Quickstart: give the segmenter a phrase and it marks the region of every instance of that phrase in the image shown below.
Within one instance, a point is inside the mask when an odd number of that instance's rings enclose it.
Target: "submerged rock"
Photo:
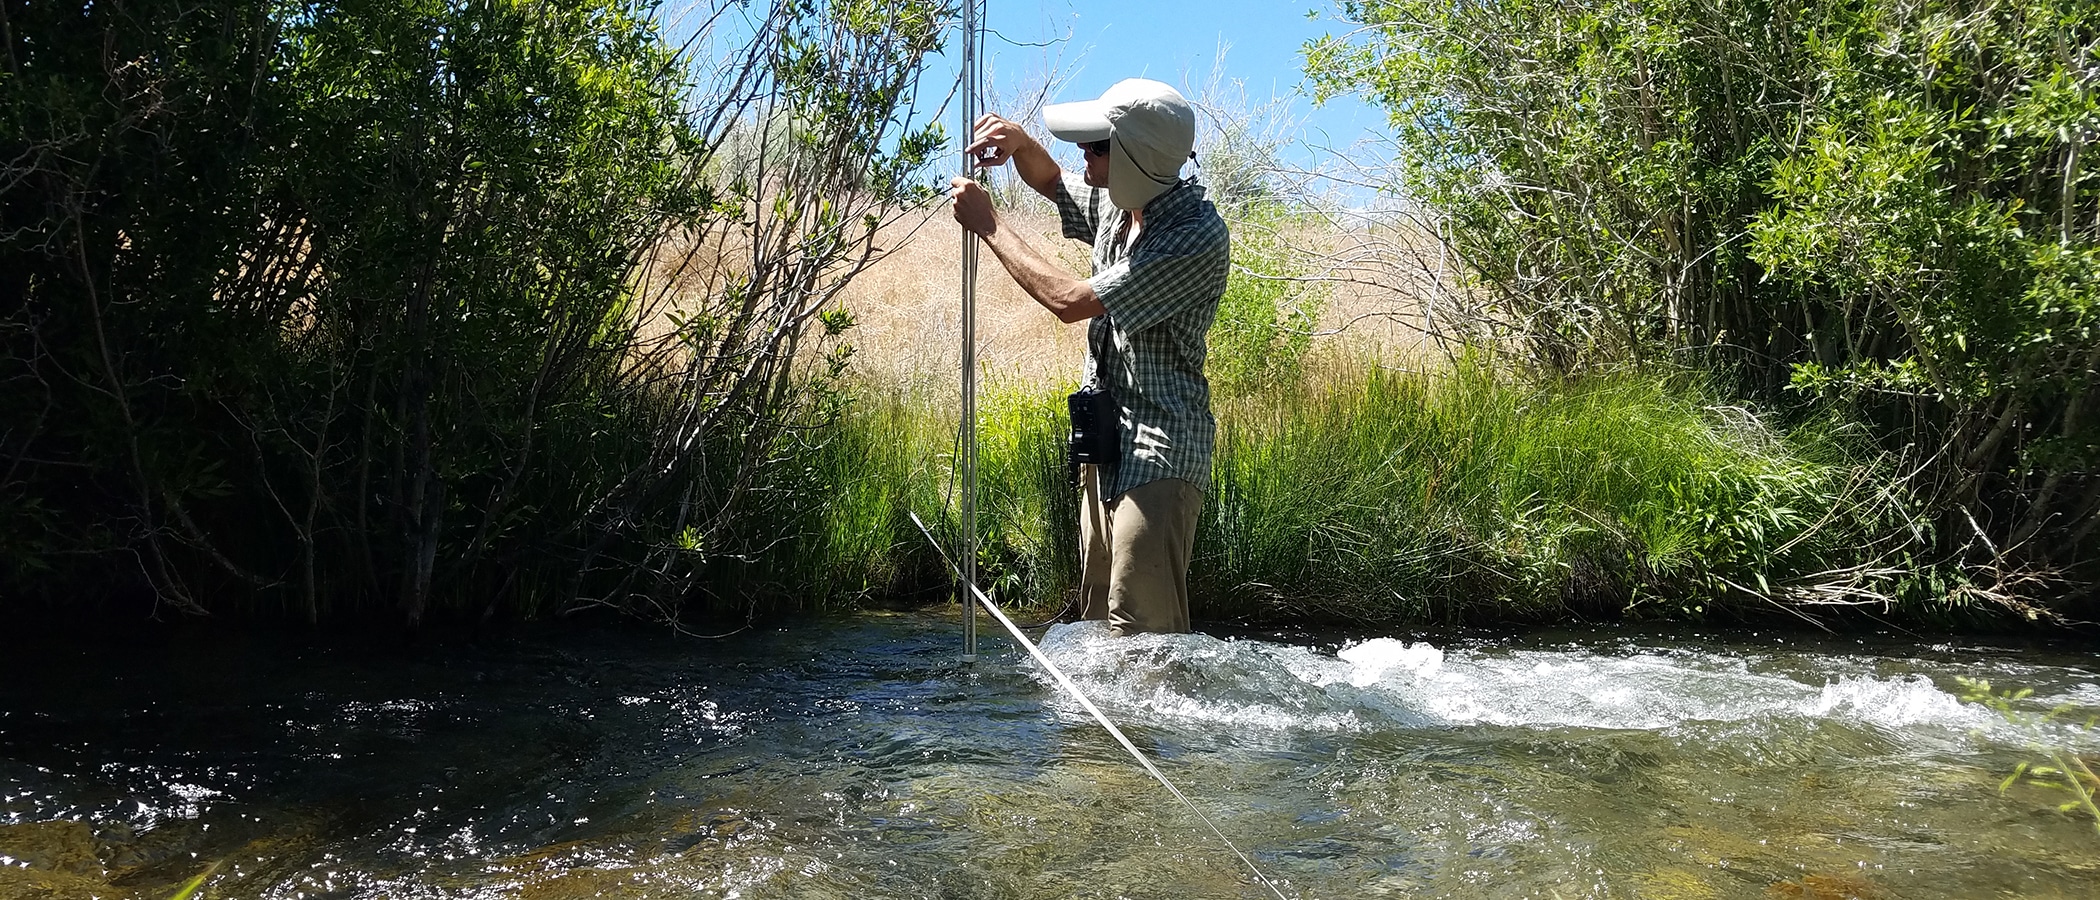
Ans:
[[[0,825],[0,855],[13,860],[13,867],[23,867],[75,875],[101,874],[102,866],[96,852],[97,844],[93,832],[85,822],[56,820],[6,825]]]
[[[80,900],[131,896],[109,884],[97,852],[98,843],[88,824],[79,821],[57,820],[6,825],[0,825],[0,858],[9,861],[0,867],[0,896],[14,900]]]
[[[113,887],[107,882],[95,877],[30,868],[0,867],[0,896],[15,900],[122,900],[136,895]]]

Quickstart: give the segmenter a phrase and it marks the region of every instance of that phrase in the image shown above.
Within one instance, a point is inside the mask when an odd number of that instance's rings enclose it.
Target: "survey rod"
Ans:
[[[976,521],[977,467],[975,292],[980,244],[977,234],[962,228],[961,316],[961,398],[959,454],[958,464],[961,474],[962,583],[957,596],[964,607],[962,660],[973,662],[977,655],[977,606],[969,596],[977,583],[978,535]],[[962,35],[962,172],[965,177],[973,176],[973,158],[969,150],[974,137],[980,79],[979,64],[980,0],[964,0]]]

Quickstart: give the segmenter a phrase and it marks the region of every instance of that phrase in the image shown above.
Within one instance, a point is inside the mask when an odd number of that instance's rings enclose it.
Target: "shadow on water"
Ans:
[[[1229,854],[1015,649],[991,638],[976,665],[961,664],[952,618],[872,613],[713,642],[607,629],[419,651],[313,647],[225,635],[134,645],[125,653],[45,642],[0,664],[0,897],[166,896],[213,862],[204,896],[281,898],[652,897],[1230,898],[1266,896]],[[1958,699],[1957,675],[2035,687],[2034,704],[2100,705],[2090,652],[1761,636],[1698,639],[1615,632],[1393,639],[1154,636],[1117,640],[1088,624],[1052,628],[1043,646],[1292,897],[2091,897],[2100,893],[2100,838],[2041,792],[1998,786],[2036,736]],[[2086,733],[2061,728],[2039,737],[2099,751]]]

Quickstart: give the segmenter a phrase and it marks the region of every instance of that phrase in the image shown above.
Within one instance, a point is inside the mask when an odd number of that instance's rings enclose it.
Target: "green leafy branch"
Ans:
[[[2035,737],[2034,747],[2044,753],[2045,761],[2022,761],[2000,784],[2001,794],[2018,782],[2070,794],[2072,799],[2059,804],[2057,809],[2066,813],[2082,811],[2092,819],[2096,834],[2100,834],[2100,779],[2087,759],[2059,746],[2044,745],[2039,739],[2040,732],[2048,724],[2068,718],[2075,708],[2062,704],[2038,716],[2016,709],[2014,705],[2032,695],[2031,687],[1995,691],[1987,680],[1957,678],[1964,689],[1962,701],[1986,706]],[[2089,716],[2079,727],[2082,731],[2092,732],[2096,719]]]

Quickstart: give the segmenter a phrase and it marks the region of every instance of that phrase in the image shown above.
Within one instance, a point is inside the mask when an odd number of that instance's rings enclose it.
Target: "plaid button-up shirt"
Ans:
[[[1180,478],[1208,491],[1216,428],[1205,369],[1207,336],[1228,281],[1230,244],[1228,228],[1201,186],[1188,181],[1154,198],[1144,209],[1144,223],[1135,242],[1122,241],[1130,214],[1111,205],[1107,190],[1091,188],[1078,175],[1064,173],[1057,200],[1063,234],[1093,245],[1091,286],[1108,314],[1090,321],[1086,382],[1108,388],[1121,406],[1121,454],[1104,500],[1160,478]]]

